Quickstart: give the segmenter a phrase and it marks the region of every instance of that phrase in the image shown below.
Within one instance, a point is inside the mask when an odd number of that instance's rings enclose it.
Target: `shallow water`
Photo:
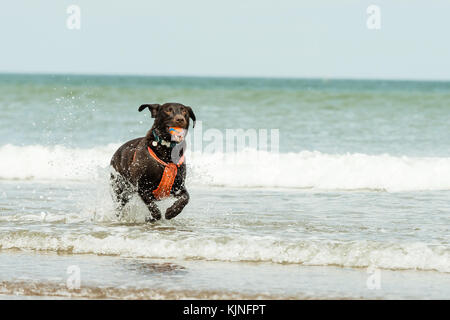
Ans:
[[[10,298],[16,295],[64,298],[294,298],[448,298],[450,294],[450,201],[450,127],[450,83],[294,80],[53,76],[22,76],[0,75],[0,263],[1,267],[0,294]],[[108,186],[108,163],[113,153],[122,142],[145,133],[151,123],[149,116],[136,111],[141,103],[159,102],[173,100],[192,105],[204,131],[210,128],[279,129],[279,154],[248,149],[210,153],[194,149],[188,151],[188,187],[192,200],[177,219],[145,225],[146,207],[135,197],[131,202],[122,221],[115,216]],[[65,284],[68,265],[79,265],[82,279],[80,291],[70,291]],[[379,277],[380,289],[370,289],[367,283],[374,269]],[[169,200],[161,203],[162,209],[171,205]]]
[[[436,272],[405,271],[401,272],[386,270],[380,272],[380,287],[371,287],[367,285],[369,274],[365,269],[330,267],[303,266],[296,264],[283,265],[270,263],[232,262],[166,259],[130,258],[90,255],[70,255],[50,253],[35,254],[28,252],[7,251],[2,254],[2,268],[3,272],[0,276],[0,297],[11,299],[17,297],[96,299],[279,299],[434,299],[445,298],[446,290],[450,284],[450,279]],[[70,288],[67,283],[71,276],[67,271],[72,266],[77,266],[80,271],[80,288]]]

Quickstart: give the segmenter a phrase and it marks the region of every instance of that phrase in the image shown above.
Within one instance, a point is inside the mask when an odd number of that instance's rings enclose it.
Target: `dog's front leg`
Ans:
[[[151,215],[146,217],[145,221],[148,222],[154,222],[161,219],[161,213],[159,209],[155,203],[152,194],[148,191],[138,190],[138,192],[141,198],[146,205],[149,210]]]
[[[179,193],[175,194],[175,198],[177,198],[177,200],[166,210],[165,214],[165,218],[167,219],[171,219],[177,216],[189,202],[189,194],[186,189],[182,189]]]

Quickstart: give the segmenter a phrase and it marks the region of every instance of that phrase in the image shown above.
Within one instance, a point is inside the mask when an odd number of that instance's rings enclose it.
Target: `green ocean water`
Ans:
[[[205,130],[209,128],[280,129],[280,152],[295,152],[306,150],[332,153],[359,152],[369,154],[387,153],[397,155],[422,156],[449,156],[450,82],[380,81],[339,80],[274,79],[193,78],[118,76],[32,75],[12,75],[2,74],[0,80],[0,144],[12,143],[20,145],[39,144],[49,145],[58,144],[86,147],[117,143],[144,133],[152,124],[147,114],[137,113],[137,107],[143,103],[180,102],[193,107]]]

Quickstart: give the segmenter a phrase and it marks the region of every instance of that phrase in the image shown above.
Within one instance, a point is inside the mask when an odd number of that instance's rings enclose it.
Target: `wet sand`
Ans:
[[[78,255],[27,252],[16,250],[1,250],[0,255],[0,266],[2,270],[0,277],[0,299],[444,299],[448,298],[450,283],[448,275],[437,272],[426,271],[379,270],[378,284],[373,271],[362,268],[346,268],[331,266],[307,266],[286,264],[203,261],[187,260],[124,258],[112,256]],[[80,288],[70,288],[74,283],[72,278],[74,265],[80,272]]]

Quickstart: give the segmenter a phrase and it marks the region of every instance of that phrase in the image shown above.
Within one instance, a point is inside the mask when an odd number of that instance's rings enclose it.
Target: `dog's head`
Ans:
[[[196,119],[195,115],[191,107],[178,103],[166,103],[164,104],[144,104],[139,107],[140,112],[146,108],[149,108],[152,118],[155,118],[153,128],[158,130],[162,134],[169,134],[169,127],[180,127],[184,129],[188,130],[189,124],[189,119],[193,119],[193,127],[195,127],[195,123]]]

